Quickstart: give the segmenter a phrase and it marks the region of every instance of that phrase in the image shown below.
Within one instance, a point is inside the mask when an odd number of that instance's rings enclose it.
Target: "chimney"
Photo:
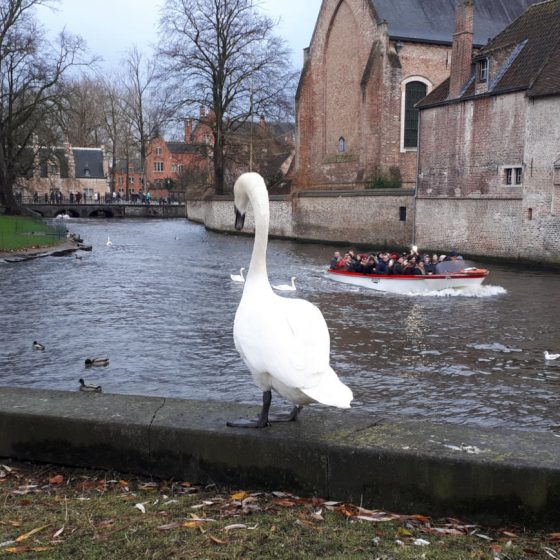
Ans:
[[[473,49],[473,29],[474,7],[474,0],[458,0],[458,4],[456,11],[455,31],[453,37],[453,42],[451,60],[451,69],[449,93],[449,99],[455,99],[459,97],[463,88],[471,76],[471,72]]]
[[[186,144],[190,144],[191,143],[192,131],[192,119],[188,118],[185,122],[185,140],[184,140]]]
[[[265,130],[266,128],[266,121],[264,116],[262,115],[261,114],[259,121],[259,128],[262,128],[260,129]]]
[[[206,115],[206,111],[205,107],[201,105],[200,108],[200,120],[202,120],[204,119]]]

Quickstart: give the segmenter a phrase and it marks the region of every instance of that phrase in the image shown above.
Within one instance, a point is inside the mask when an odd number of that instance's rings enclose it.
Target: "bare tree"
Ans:
[[[102,114],[102,124],[107,140],[106,148],[111,155],[110,177],[110,186],[111,194],[115,189],[115,174],[117,171],[117,160],[122,157],[126,159],[128,169],[128,159],[130,139],[130,125],[126,117],[125,104],[125,98],[123,90],[118,84],[118,80],[115,77],[99,78],[103,91]],[[127,196],[128,194],[128,182],[127,184]]]
[[[124,62],[126,70],[122,79],[124,94],[124,102],[125,112],[140,156],[141,168],[145,173],[145,165],[150,141],[158,135],[165,126],[173,113],[160,83],[155,61],[143,54],[134,46],[129,52]]]
[[[18,177],[27,171],[25,167],[32,165],[33,158],[29,158],[29,151],[33,143],[33,136],[43,128],[48,130],[47,122],[54,121],[54,116],[61,101],[61,84],[69,69],[85,62],[79,60],[85,49],[82,40],[65,32],[60,33],[57,45],[49,45],[35,19],[34,7],[50,4],[49,0],[0,0],[0,203],[8,213],[21,213],[13,192],[13,187]]]
[[[160,43],[160,56],[165,62],[165,72],[169,79],[171,89],[178,95],[177,104],[192,114],[200,106],[210,108],[213,139],[213,166],[215,191],[219,194],[224,193],[228,135],[256,114],[272,117],[291,108],[296,74],[290,66],[289,57],[290,52],[283,40],[273,34],[276,22],[257,11],[258,3],[251,0],[167,0],[163,12]]]
[[[83,147],[97,147],[105,143],[107,139],[104,128],[104,106],[106,99],[105,88],[102,80],[94,76],[85,75],[75,78],[63,85],[63,101],[61,105],[59,115],[61,132],[71,145]]]

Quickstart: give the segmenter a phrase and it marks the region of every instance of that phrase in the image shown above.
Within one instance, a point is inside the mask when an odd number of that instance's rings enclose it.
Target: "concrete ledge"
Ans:
[[[404,513],[421,513],[433,516],[465,516],[487,523],[519,522],[554,526],[560,518],[560,439],[551,434],[477,429],[460,426],[386,421],[355,412],[307,408],[297,422],[261,430],[232,429],[225,426],[226,419],[253,415],[258,408],[225,403],[101,394],[0,388],[0,456],[23,460],[108,469],[200,482],[211,482],[289,491],[364,504]]]

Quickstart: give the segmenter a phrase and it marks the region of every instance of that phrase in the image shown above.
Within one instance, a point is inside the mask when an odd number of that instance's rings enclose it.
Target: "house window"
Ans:
[[[522,167],[508,167],[504,169],[505,175],[505,185],[515,185],[517,186],[522,185],[523,177],[523,172]]]
[[[157,172],[163,172],[164,170],[164,162],[160,161],[155,161],[154,164],[154,171]]]
[[[338,143],[338,149],[339,153],[344,153],[345,151],[345,141],[344,137],[340,137]]]
[[[119,185],[122,185],[124,183],[124,179],[121,175],[118,179]]]
[[[479,62],[479,81],[482,82],[486,82],[488,78],[488,59],[484,59]]]
[[[158,156],[162,154],[162,150],[161,147],[156,147],[156,148],[155,152]]]
[[[134,184],[134,177],[130,176],[129,177],[129,183],[130,185]]]
[[[404,126],[404,148],[417,148],[418,144],[419,114],[418,110],[414,105],[427,95],[427,85],[419,81],[411,81],[406,84],[405,93]]]
[[[403,206],[399,207],[399,217],[400,221],[406,221],[407,213],[407,208]]]
[[[513,170],[512,168],[508,168],[504,171],[506,171],[506,185],[512,185],[513,181]]]
[[[172,171],[173,173],[177,173],[177,164],[172,164]]]

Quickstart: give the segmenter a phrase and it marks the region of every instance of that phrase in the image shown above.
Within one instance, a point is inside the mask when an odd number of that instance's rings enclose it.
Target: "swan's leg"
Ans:
[[[240,419],[226,422],[228,427],[255,428],[263,428],[269,426],[269,412],[272,398],[272,394],[270,390],[263,392],[263,405],[259,416],[256,420]]]
[[[290,413],[286,414],[273,414],[269,415],[269,423],[284,422],[290,422],[296,420],[303,407],[301,406],[294,406]]]

